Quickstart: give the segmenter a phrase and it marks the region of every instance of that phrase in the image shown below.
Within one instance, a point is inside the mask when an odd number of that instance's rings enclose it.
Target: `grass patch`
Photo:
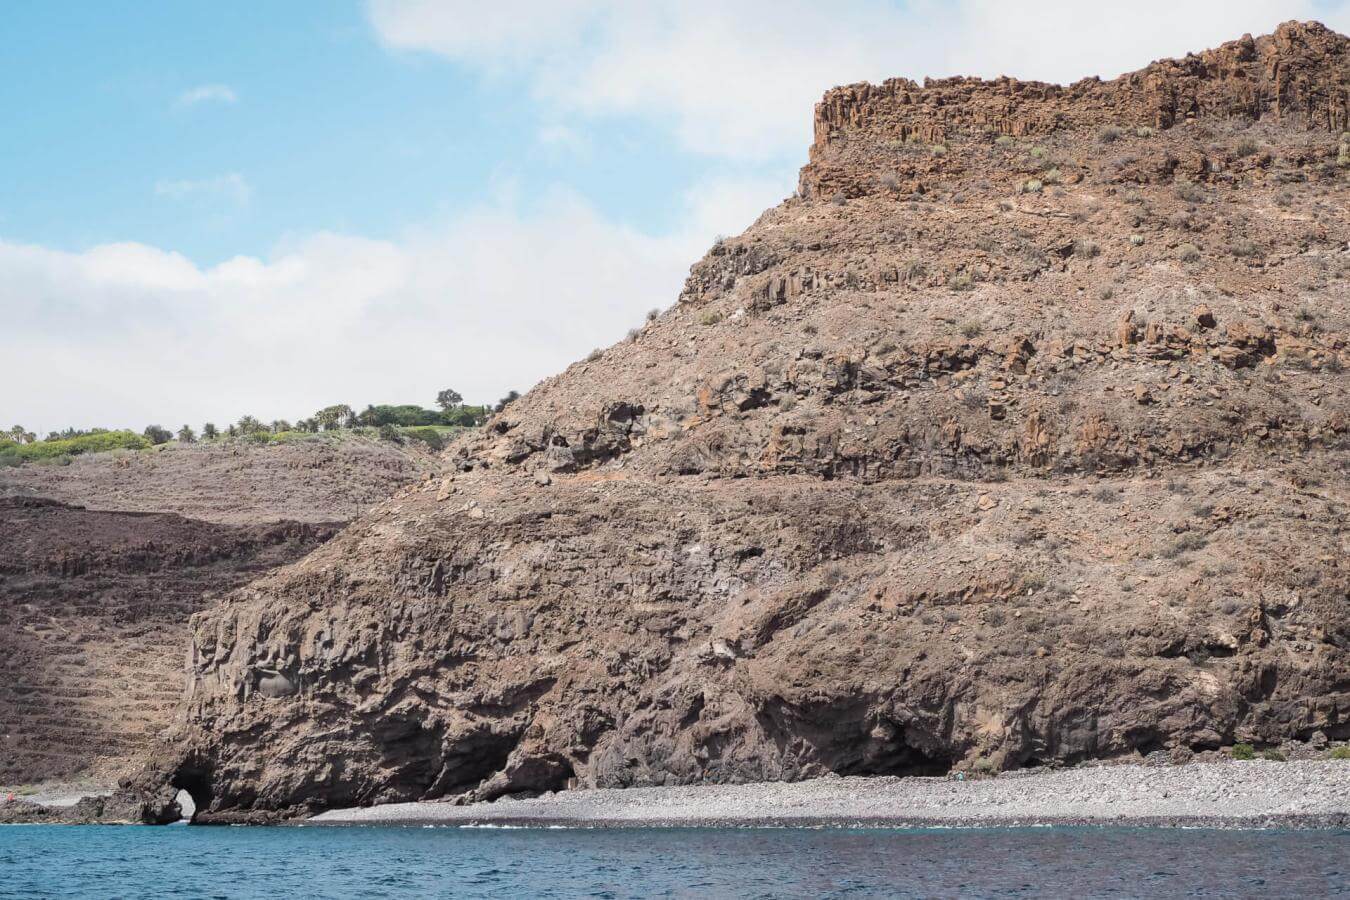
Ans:
[[[1255,758],[1255,749],[1250,743],[1238,743],[1233,746],[1231,752],[1231,758],[1235,760],[1251,760]]]
[[[148,448],[151,444],[145,437],[126,430],[101,432],[64,439],[38,441],[22,444],[6,439],[0,439],[0,459],[15,460],[6,464],[13,465],[17,462],[39,461],[54,461],[82,454],[123,449],[136,450]]]
[[[433,450],[439,450],[455,438],[469,429],[462,426],[413,426],[400,428],[399,431],[402,438],[423,443]]]

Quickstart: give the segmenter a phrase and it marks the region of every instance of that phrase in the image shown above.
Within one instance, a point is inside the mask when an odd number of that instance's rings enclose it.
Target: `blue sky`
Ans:
[[[669,229],[676,214],[668,200],[714,167],[712,159],[681,154],[646,121],[614,121],[582,149],[558,133],[541,135],[548,112],[509,80],[490,79],[436,55],[392,51],[381,44],[359,2],[218,3],[157,1],[121,4],[101,2],[26,2],[8,6],[0,74],[0,104],[8,120],[0,144],[0,235],[72,251],[113,241],[136,241],[176,250],[206,266],[239,254],[262,255],[288,236],[327,230],[393,238],[411,223],[430,223],[510,190],[523,199],[559,182],[574,186],[606,214]]]
[[[672,304],[689,267],[719,234],[735,234],[791,192],[811,136],[811,106],[830,85],[897,76],[1001,75],[1057,81],[1116,74],[1299,18],[1350,31],[1350,0],[1136,0],[1083,13],[1078,0],[667,0],[244,0],[228,3],[187,0],[16,0],[6,4],[0,60],[0,350],[10,371],[43,375],[0,382],[0,427],[16,422],[39,432],[65,427],[163,425],[304,416],[329,403],[429,402],[445,386],[481,402],[530,385],[622,336],[648,309]]]

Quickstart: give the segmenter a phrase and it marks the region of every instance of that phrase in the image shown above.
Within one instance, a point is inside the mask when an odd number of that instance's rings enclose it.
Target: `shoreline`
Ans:
[[[803,782],[581,790],[466,805],[427,801],[329,811],[291,824],[323,826],[369,825],[526,828],[1003,828],[1089,826],[1220,828],[1350,829],[1350,765],[1342,761],[1251,761],[1162,766],[1129,765],[1085,766],[1065,770],[1003,773],[997,777],[968,780],[882,776],[826,777]]]

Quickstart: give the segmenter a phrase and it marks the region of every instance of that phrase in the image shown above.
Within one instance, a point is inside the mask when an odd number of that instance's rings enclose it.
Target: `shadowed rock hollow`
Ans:
[[[1093,78],[1070,86],[962,79],[838,87],[823,98],[800,191],[695,264],[677,304],[627,341],[548,380],[446,454],[455,475],[401,491],[304,560],[250,585],[192,621],[190,697],[164,771],[198,800],[199,820],[243,818],[374,802],[602,786],[800,778],[825,773],[928,773],[1311,737],[1350,735],[1350,629],[1343,525],[1347,498],[1347,178],[1348,40],[1315,24],[1293,24],[1103,83]]]

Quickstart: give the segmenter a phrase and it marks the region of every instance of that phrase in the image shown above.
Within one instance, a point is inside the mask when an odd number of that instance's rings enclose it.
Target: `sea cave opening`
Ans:
[[[175,800],[179,806],[180,812],[180,817],[179,822],[186,824],[190,824],[196,812],[196,804],[191,795],[187,790],[180,788],[175,796]]]
[[[177,789],[175,799],[179,805],[182,821],[192,825],[198,812],[209,807],[211,800],[210,778],[206,772],[192,766],[185,766],[177,771],[170,782],[171,787]]]

